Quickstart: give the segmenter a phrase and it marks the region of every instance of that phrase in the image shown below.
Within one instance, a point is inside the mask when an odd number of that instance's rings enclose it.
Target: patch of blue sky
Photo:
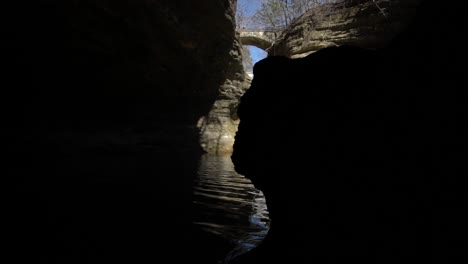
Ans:
[[[238,0],[239,7],[240,6],[245,7],[246,15],[246,16],[251,17],[255,14],[256,10],[260,7],[262,1],[258,0]],[[255,47],[253,46],[249,46],[250,51],[252,59],[252,60],[254,64],[266,57],[267,57],[267,53],[263,50]]]
[[[263,50],[253,46],[249,46],[250,51],[252,59],[252,60],[254,64],[263,59],[267,57],[267,53]]]

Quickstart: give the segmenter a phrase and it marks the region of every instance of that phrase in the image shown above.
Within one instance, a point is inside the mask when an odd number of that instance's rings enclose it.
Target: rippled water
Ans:
[[[235,244],[234,248],[225,258],[224,263],[228,263],[233,258],[250,250],[260,243],[266,235],[269,225],[269,221],[267,209],[263,194],[252,185],[251,181],[243,176],[236,173],[231,160],[229,156],[222,156],[204,155],[201,159],[197,178],[195,183],[194,192],[194,200],[195,206],[198,212],[195,220],[195,224],[207,232],[215,234]]]

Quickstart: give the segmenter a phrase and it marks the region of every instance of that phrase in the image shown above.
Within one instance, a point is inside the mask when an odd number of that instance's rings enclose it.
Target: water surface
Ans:
[[[217,235],[230,242],[234,245],[232,250],[222,262],[227,263],[233,258],[250,250],[258,245],[266,235],[269,225],[268,213],[264,197],[261,191],[257,190],[253,185],[250,180],[235,172],[233,164],[229,156],[204,155],[201,159],[198,172],[198,176],[194,185],[194,204],[197,214],[195,217],[195,225],[207,232]]]

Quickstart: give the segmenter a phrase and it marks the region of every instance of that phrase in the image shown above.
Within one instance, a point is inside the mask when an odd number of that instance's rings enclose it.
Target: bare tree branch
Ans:
[[[375,5],[379,10],[385,18],[388,18],[386,13],[385,12],[376,1],[377,0],[372,0]]]

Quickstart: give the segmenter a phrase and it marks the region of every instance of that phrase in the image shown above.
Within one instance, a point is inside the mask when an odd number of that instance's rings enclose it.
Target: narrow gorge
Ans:
[[[231,154],[238,123],[236,111],[240,98],[250,86],[250,81],[242,66],[242,58],[241,45],[250,45],[267,51],[270,56],[282,56],[290,58],[300,58],[327,47],[334,47],[344,45],[350,45],[364,48],[375,49],[384,47],[399,33],[408,25],[422,0],[400,1],[339,0],[312,8],[306,13],[298,18],[285,29],[273,31],[269,30],[265,31],[244,29],[237,33],[233,48],[230,53],[233,59],[230,65],[224,84],[220,87],[218,97],[209,114],[200,118],[198,126],[201,131],[201,145],[206,152],[214,154]]]
[[[6,188],[6,258],[13,263],[240,263],[341,263],[355,257],[366,263],[443,262],[445,256],[464,256],[462,244],[466,243],[463,188],[466,154],[466,83],[462,68],[466,53],[459,40],[466,27],[459,4],[438,4],[428,0],[340,0],[314,7],[281,30],[239,28],[235,23],[237,0],[68,0],[40,0],[29,3],[9,1],[2,6],[3,57],[3,106],[6,146],[4,184]],[[255,64],[252,78],[243,66],[243,45],[253,45],[267,52],[269,56]]]

